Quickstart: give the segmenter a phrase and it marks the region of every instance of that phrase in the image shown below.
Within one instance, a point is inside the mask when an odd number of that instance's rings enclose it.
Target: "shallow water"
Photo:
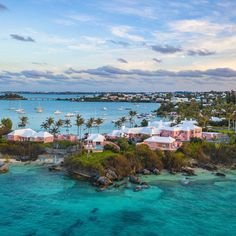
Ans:
[[[22,116],[11,110],[7,110],[10,108],[24,108],[26,115],[29,119],[29,123],[27,126],[31,128],[36,130],[40,130],[40,125],[45,121],[47,117],[54,117],[55,120],[59,119],[65,119],[65,113],[71,113],[80,114],[86,119],[93,117],[98,118],[104,118],[105,120],[104,124],[101,126],[100,131],[105,133],[109,133],[114,127],[112,121],[117,119],[128,114],[129,110],[124,110],[126,108],[130,108],[137,111],[139,113],[149,113],[152,111],[157,109],[160,105],[157,103],[141,103],[137,106],[131,103],[115,102],[71,102],[67,101],[45,100],[39,102],[34,100],[14,101],[8,101],[0,100],[0,119],[5,117],[11,118],[14,124],[14,128],[16,128],[19,121],[19,116]],[[33,94],[23,94],[24,97],[31,98],[36,97],[43,98],[63,98],[76,97],[76,95],[67,95],[49,94],[45,95]],[[77,129],[75,125],[75,117],[71,118],[73,126],[70,130],[71,133],[76,133]],[[44,111],[43,113],[36,113],[35,108],[39,106],[43,107]],[[63,113],[60,115],[54,115],[55,110],[59,110]],[[65,134],[66,129],[62,127],[61,132]],[[97,128],[93,128],[93,132],[97,132]],[[117,110],[121,107],[125,108],[124,109],[122,110]],[[105,106],[107,109],[105,112],[103,109]]]
[[[149,176],[143,178],[151,183],[152,187],[141,192],[135,192],[131,189],[127,189],[102,192],[98,192],[86,183],[73,180],[60,173],[53,173],[44,168],[30,165],[12,165],[9,173],[0,176],[0,202],[1,206],[0,217],[0,235],[95,235],[99,233],[104,236],[115,235],[236,235],[236,172],[227,173],[227,178],[214,177],[209,173],[204,173],[199,177],[192,177],[189,186],[182,186],[179,181],[182,177],[178,175],[173,177],[166,174],[157,177]]]

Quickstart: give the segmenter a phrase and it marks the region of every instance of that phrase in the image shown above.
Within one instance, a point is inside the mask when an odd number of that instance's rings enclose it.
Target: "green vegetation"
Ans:
[[[5,93],[5,94],[0,96],[0,100],[28,100],[22,96],[18,94],[12,93]]]
[[[2,137],[2,135],[5,135],[9,133],[12,129],[12,125],[13,125],[11,120],[7,118],[3,119],[2,119],[0,123],[0,137]]]
[[[183,143],[185,144],[175,152],[155,150],[156,151],[151,150],[145,145],[137,145],[139,146],[130,145],[123,139],[119,139],[117,143],[121,148],[120,152],[112,150],[111,147],[101,153],[90,153],[92,154],[85,153],[78,155],[73,155],[65,160],[65,165],[69,170],[82,172],[91,175],[95,174],[104,175],[108,169],[115,171],[118,175],[122,177],[141,172],[143,169],[154,170],[155,168],[160,170],[164,168],[170,171],[181,171],[183,166],[191,166],[194,160],[195,165],[202,167],[207,164],[216,165],[223,165],[227,167],[235,166],[236,160],[236,137],[233,138],[231,144],[215,143],[208,143],[198,139],[195,139],[190,142]]]
[[[39,155],[44,153],[45,151],[45,149],[44,144],[39,143],[25,142],[9,142],[3,139],[1,139],[0,142],[0,153],[4,155],[8,155],[14,157],[18,159],[25,160],[36,160],[38,156]]]

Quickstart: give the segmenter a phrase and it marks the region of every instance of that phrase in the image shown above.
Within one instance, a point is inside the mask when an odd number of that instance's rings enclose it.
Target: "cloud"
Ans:
[[[130,43],[123,41],[109,40],[106,41],[109,42],[115,45],[119,45],[120,46],[126,47],[130,46]]]
[[[208,56],[216,54],[216,52],[207,50],[208,49],[203,49],[199,50],[189,50],[187,51],[187,55],[192,56]]]
[[[119,58],[116,60],[122,63],[128,63],[128,61],[122,58]]]
[[[94,19],[95,18],[89,15],[81,14],[72,14],[66,17],[75,21],[84,22],[86,22],[93,21]]]
[[[0,3],[0,11],[5,11],[9,9],[4,5]]]
[[[153,45],[151,46],[152,50],[153,50],[157,52],[159,52],[163,54],[173,54],[179,52],[181,52],[182,51],[181,47],[179,47],[168,45]]]
[[[28,42],[34,42],[36,41],[32,38],[28,36],[29,37],[25,37],[17,34],[12,34],[9,36],[13,37],[11,38],[19,41]]]
[[[41,65],[39,66],[49,65],[47,63],[41,62],[32,62],[33,65]]]
[[[161,63],[162,61],[163,60],[156,58],[151,59],[157,63]]]
[[[112,34],[116,36],[121,38],[125,38],[130,40],[136,42],[144,41],[144,38],[141,36],[134,34],[133,33],[134,29],[132,27],[128,26],[113,26],[111,29]]]

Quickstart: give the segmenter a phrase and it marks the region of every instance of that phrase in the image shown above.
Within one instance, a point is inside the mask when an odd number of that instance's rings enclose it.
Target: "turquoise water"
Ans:
[[[160,105],[156,103],[141,103],[137,106],[131,103],[107,102],[76,102],[48,100],[38,101],[31,100],[19,101],[6,101],[0,100],[0,118],[11,118],[16,129],[19,121],[19,116],[22,116],[11,110],[7,110],[10,108],[24,108],[26,115],[29,119],[29,123],[27,126],[36,130],[40,130],[40,126],[47,117],[54,117],[55,120],[59,119],[65,119],[65,114],[70,113],[81,114],[86,120],[92,117],[99,118],[104,118],[104,124],[101,126],[100,131],[105,133],[109,133],[114,127],[112,121],[127,115],[129,111],[125,109],[126,108],[130,108],[137,111],[139,113],[149,113],[154,110],[158,108]],[[55,98],[76,97],[76,95],[69,95],[47,94],[47,95],[29,94],[25,95],[25,97],[29,98],[38,97],[51,98]],[[73,116],[71,119],[73,126],[70,130],[70,132],[75,134],[78,131],[75,125],[75,119]],[[43,106],[44,112],[42,113],[36,113],[35,108],[39,106]],[[55,110],[59,110],[63,113],[59,116],[54,115]],[[66,134],[66,129],[62,127],[61,132]],[[97,132],[97,128],[93,128],[93,132]],[[123,110],[117,110],[121,107],[124,108]],[[105,112],[103,109],[105,106],[107,109]]]
[[[194,178],[192,183],[188,186],[182,186],[179,182],[180,176],[170,177],[164,175],[159,177],[147,177],[152,186],[150,189],[139,192],[134,192],[130,189],[101,192],[96,192],[94,188],[83,182],[79,182],[68,178],[61,173],[52,173],[41,167],[26,165],[27,166],[11,166],[10,172],[0,176],[0,201],[1,205],[0,218],[0,235],[94,235],[100,234],[105,236],[112,235],[197,235],[236,235],[236,173],[227,174],[227,178],[214,177],[209,174],[200,178]]]

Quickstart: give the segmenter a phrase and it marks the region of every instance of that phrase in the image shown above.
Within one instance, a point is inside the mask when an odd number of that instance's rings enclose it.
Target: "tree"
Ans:
[[[85,121],[84,120],[81,115],[78,114],[76,118],[76,123],[75,124],[77,127],[77,134],[81,139],[81,129],[84,124]]]
[[[147,127],[148,125],[148,121],[145,119],[144,118],[141,122],[141,127]]]
[[[120,119],[116,121],[115,120],[114,126],[118,128],[119,130],[122,126],[122,123]]]
[[[12,123],[11,119],[7,118],[3,119],[2,118],[0,125],[0,136],[4,135],[8,133],[12,130]]]
[[[64,121],[61,119],[57,120],[59,121],[54,122],[54,127],[53,128],[57,127],[56,128],[58,129],[58,133],[60,133],[60,128],[64,125]]]
[[[89,133],[91,133],[91,129],[93,128],[95,119],[93,118],[91,118],[87,120],[86,124],[86,128],[87,128]]]
[[[25,128],[28,123],[28,117],[24,116],[23,116],[19,118],[20,120],[18,124],[18,127]]]
[[[135,122],[134,119],[134,118],[137,114],[137,112],[132,110],[129,112],[129,116],[130,126],[133,127]]]
[[[102,120],[104,119],[98,118],[96,120],[95,118],[95,123],[98,129],[98,134],[99,132],[100,126],[102,125],[104,121]]]
[[[226,119],[228,120],[228,130],[232,129],[231,128],[231,119],[233,118],[233,114],[235,110],[235,106],[231,103],[227,104],[225,106]]]
[[[71,120],[70,119],[66,119],[64,122],[64,124],[66,128],[66,130],[69,136],[69,129],[73,126],[71,124]]]

